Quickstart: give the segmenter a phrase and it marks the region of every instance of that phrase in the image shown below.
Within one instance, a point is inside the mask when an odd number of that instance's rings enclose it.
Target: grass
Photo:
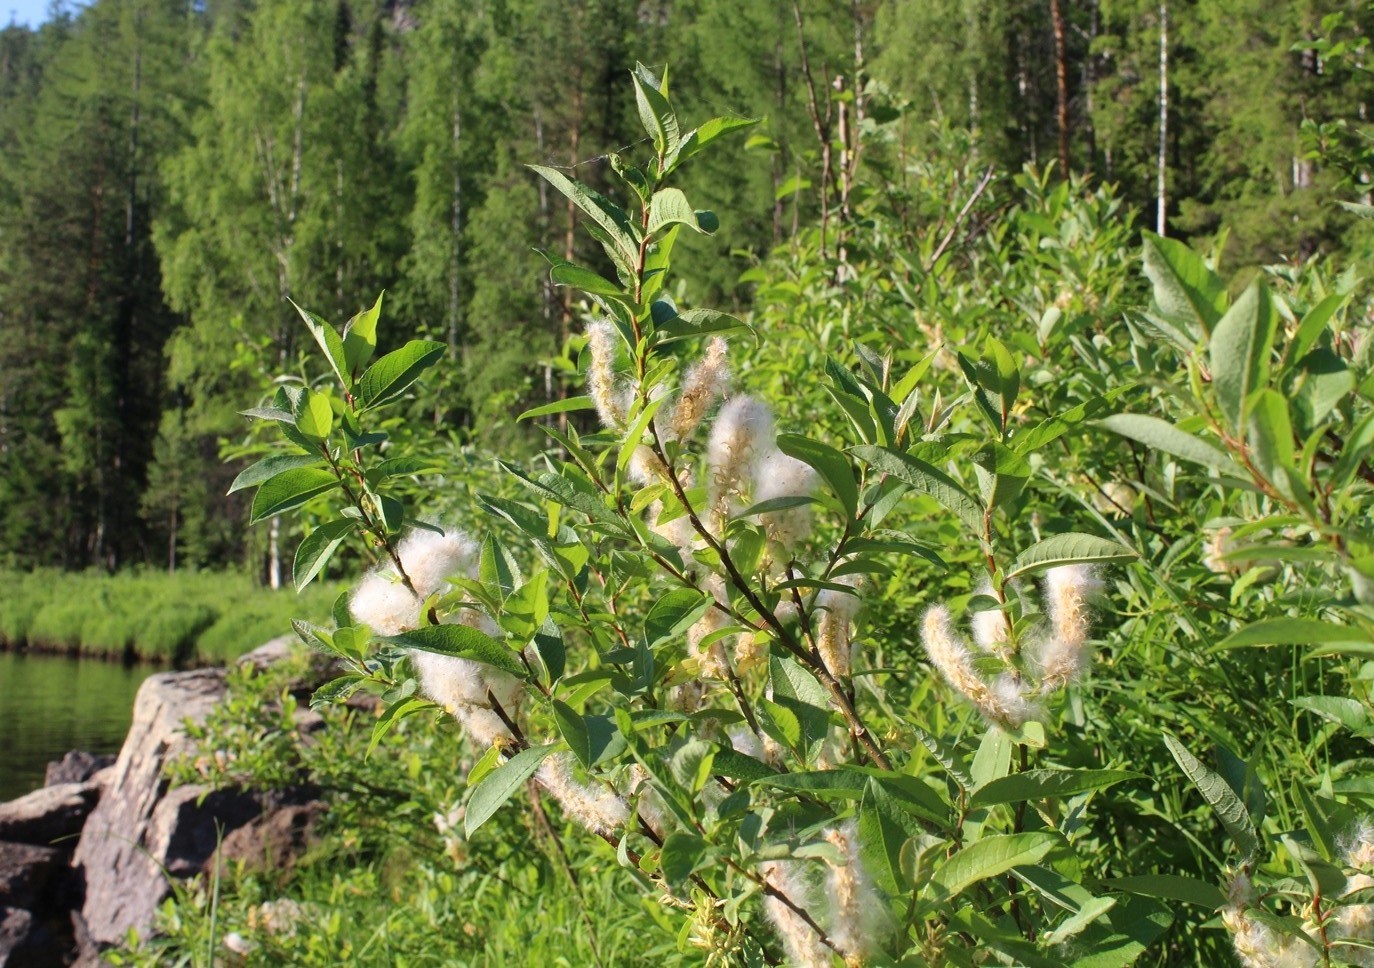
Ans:
[[[227,662],[290,630],[291,618],[323,619],[338,589],[326,585],[314,586],[300,597],[292,591],[273,591],[255,584],[247,575],[230,572],[166,572],[141,570],[114,574],[42,570],[31,572],[0,572],[5,593],[0,598],[0,646],[126,658],[177,665]]]

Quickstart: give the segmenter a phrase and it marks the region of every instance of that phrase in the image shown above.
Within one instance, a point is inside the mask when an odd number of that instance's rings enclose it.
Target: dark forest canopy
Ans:
[[[344,320],[384,288],[394,332],[422,331],[451,345],[457,375],[427,402],[436,425],[511,434],[507,414],[556,390],[542,365],[575,327],[570,296],[544,282],[539,248],[561,257],[589,257],[569,206],[540,187],[526,163],[576,167],[581,180],[603,183],[607,156],[640,140],[623,81],[636,60],[671,69],[675,100],[698,118],[725,113],[761,118],[750,165],[707,163],[695,173],[719,208],[734,213],[689,283],[690,297],[749,301],[738,273],[822,214],[845,216],[865,185],[882,191],[895,172],[930,155],[940,126],[972,129],[975,154],[998,173],[1051,164],[1113,183],[1144,225],[1155,227],[1161,163],[1168,234],[1204,239],[1229,229],[1225,260],[1234,267],[1362,246],[1335,200],[1354,197],[1365,168],[1358,128],[1374,83],[1326,39],[1355,44],[1374,20],[1358,3],[1142,0],[677,0],[278,0],[101,0],[34,30],[13,25],[0,33],[0,559],[12,565],[228,564],[262,560],[245,535],[242,496],[223,497],[237,467],[222,464],[225,448],[243,444],[242,401],[296,363],[304,330],[288,299]],[[880,125],[885,133],[873,151],[855,150]]]

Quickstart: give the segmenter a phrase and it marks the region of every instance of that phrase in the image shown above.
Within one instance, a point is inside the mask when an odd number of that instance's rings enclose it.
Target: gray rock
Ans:
[[[238,666],[249,665],[260,671],[287,660],[305,651],[304,646],[295,635],[282,635],[243,655],[237,661]]]
[[[72,864],[84,879],[85,899],[81,914],[95,943],[116,944],[130,927],[146,930],[170,888],[163,869],[181,877],[199,869],[216,845],[216,817],[235,827],[249,819],[240,801],[249,798],[227,793],[213,794],[198,807],[196,801],[206,791],[198,787],[181,787],[168,792],[162,765],[186,749],[183,721],[203,722],[224,695],[224,673],[219,669],[153,675],[142,684],[136,698],[132,724],[100,802],[87,819]]]
[[[43,845],[78,834],[100,796],[100,784],[96,782],[66,783],[42,788],[15,800],[0,804],[0,840]]]
[[[312,799],[302,803],[287,803],[275,809],[270,809],[257,818],[233,831],[224,837],[218,853],[221,862],[237,861],[250,870],[286,870],[318,842],[316,827],[327,806],[322,800]],[[212,870],[216,859],[212,856],[205,867]]]
[[[61,784],[86,782],[99,772],[115,763],[115,755],[98,755],[83,751],[75,750],[65,754],[61,760],[50,762],[46,769],[44,785],[49,787]]]
[[[53,848],[20,843],[0,842],[0,906],[44,910],[57,877],[66,867],[66,859],[63,851]]]
[[[51,931],[29,911],[19,908],[0,906],[0,968],[47,968],[64,964],[61,948]]]

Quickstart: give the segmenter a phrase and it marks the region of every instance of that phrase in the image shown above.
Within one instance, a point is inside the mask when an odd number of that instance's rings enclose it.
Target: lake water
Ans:
[[[126,667],[116,662],[42,655],[0,652],[0,801],[12,799],[42,786],[46,764],[75,748],[99,754],[118,752],[131,720],[134,697],[141,682],[158,669],[151,666]]]

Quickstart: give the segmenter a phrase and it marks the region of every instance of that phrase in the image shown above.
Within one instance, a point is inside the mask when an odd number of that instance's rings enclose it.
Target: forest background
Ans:
[[[563,394],[567,373],[553,362],[578,325],[572,292],[549,284],[538,248],[568,260],[587,259],[591,241],[575,232],[574,207],[539,184],[526,163],[563,167],[595,186],[609,177],[608,154],[642,139],[622,81],[636,60],[673,67],[675,100],[698,113],[764,118],[749,142],[753,164],[706,160],[689,175],[730,218],[713,238],[697,238],[681,298],[743,312],[755,294],[746,271],[821,217],[847,216],[860,193],[861,139],[882,125],[890,145],[863,179],[888,191],[964,129],[968,183],[955,186],[953,209],[978,186],[1029,164],[1112,183],[1137,223],[1206,246],[1226,230],[1225,269],[1367,249],[1368,229],[1335,201],[1360,198],[1360,131],[1373,85],[1355,55],[1374,20],[1365,4],[1228,0],[890,0],[875,2],[728,0],[300,0],[101,0],[41,24],[0,29],[0,565],[17,568],[238,567],[277,585],[289,536],[247,527],[246,492],[225,493],[255,445],[238,413],[276,374],[294,369],[305,331],[288,299],[344,320],[385,289],[389,332],[442,339],[452,356],[415,407],[458,454],[479,433],[511,451],[536,446],[512,415]]]

